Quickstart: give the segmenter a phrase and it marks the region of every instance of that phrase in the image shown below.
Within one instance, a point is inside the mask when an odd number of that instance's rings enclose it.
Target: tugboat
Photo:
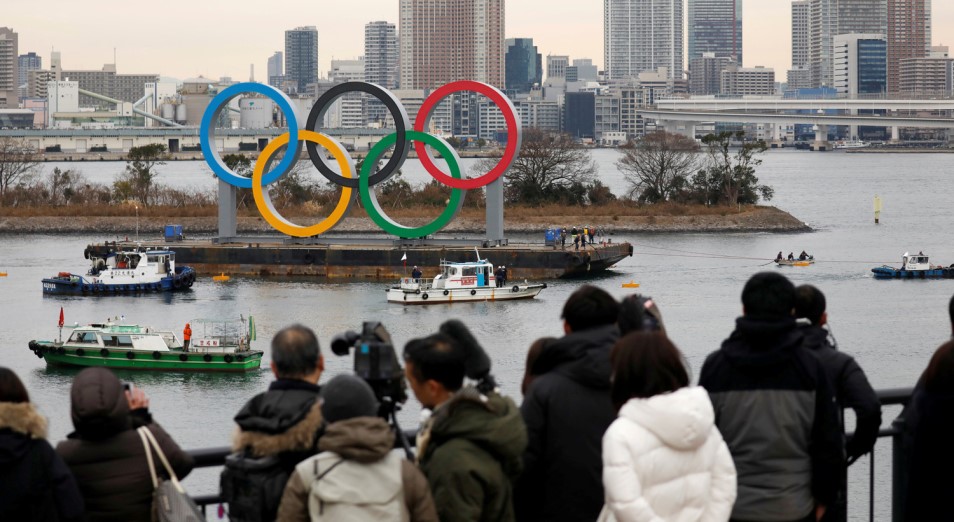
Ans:
[[[441,261],[440,265],[442,272],[429,281],[421,278],[402,278],[398,284],[386,289],[387,302],[406,304],[425,304],[476,301],[491,301],[529,299],[534,297],[547,287],[546,283],[535,284],[523,283],[497,287],[497,279],[493,264],[485,259],[480,259],[478,253],[478,262],[453,262]]]
[[[871,269],[876,279],[931,279],[954,278],[954,265],[947,267],[930,264],[929,257],[920,252],[916,255],[910,255],[906,252],[902,257],[902,264],[900,269],[885,265]]]
[[[235,321],[194,321],[190,324],[197,326],[197,335],[192,338],[187,350],[174,333],[134,324],[122,324],[117,320],[72,327],[73,331],[66,341],[30,341],[27,346],[37,357],[45,359],[49,366],[85,367],[100,366],[116,369],[161,371],[246,372],[256,370],[260,367],[263,351],[250,349],[250,341],[254,339],[254,321],[250,316],[248,329],[244,329],[245,320],[241,318],[241,326]]]
[[[102,295],[183,290],[191,287],[196,278],[195,271],[190,266],[175,266],[175,252],[170,250],[145,250],[136,249],[110,252],[103,257],[92,256],[87,250],[86,255],[92,266],[84,276],[67,272],[60,272],[55,276],[42,280],[44,294],[59,295],[86,295],[91,294]]]

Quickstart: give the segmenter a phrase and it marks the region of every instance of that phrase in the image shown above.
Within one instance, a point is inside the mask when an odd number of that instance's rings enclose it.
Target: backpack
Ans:
[[[234,522],[269,522],[276,519],[278,509],[290,472],[278,456],[255,457],[243,452],[235,452],[226,457],[223,471],[220,478],[220,487],[223,500],[228,503],[230,520]]]
[[[397,451],[393,451],[377,462],[361,463],[344,459],[332,452],[324,452],[299,463],[296,470],[308,492],[308,509],[311,522],[356,520],[409,521],[410,515],[405,502],[402,475],[404,456]]]

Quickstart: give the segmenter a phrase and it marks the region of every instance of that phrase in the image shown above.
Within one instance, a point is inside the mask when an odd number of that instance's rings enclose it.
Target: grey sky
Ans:
[[[267,58],[275,51],[283,50],[284,30],[303,25],[317,25],[319,32],[319,53],[322,75],[327,74],[332,58],[349,59],[363,54],[363,24],[373,20],[398,21],[398,0],[282,0],[274,2],[239,0],[167,0],[157,3],[122,0],[94,0],[88,3],[71,0],[12,1],[0,23],[19,32],[19,53],[34,51],[42,55],[47,68],[51,49],[61,51],[65,69],[97,69],[112,61],[115,47],[120,73],[157,73],[182,79],[200,74],[212,78],[230,76],[237,80],[248,80],[250,64],[254,64],[256,80],[265,80]],[[511,0],[507,1],[506,37],[533,37],[541,54],[567,54],[574,58],[592,58],[602,69],[603,61],[602,1],[596,0]],[[777,79],[783,81],[790,64],[790,0],[744,0],[744,53],[746,66],[762,65],[775,68]],[[954,45],[954,1],[937,0],[933,2],[933,43]]]

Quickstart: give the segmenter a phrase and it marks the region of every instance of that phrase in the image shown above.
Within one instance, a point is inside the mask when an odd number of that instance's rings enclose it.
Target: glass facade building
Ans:
[[[513,92],[529,92],[533,85],[542,83],[542,56],[538,51],[531,38],[512,38],[506,40],[505,71],[506,90]]]
[[[700,57],[705,53],[713,53],[717,57],[730,57],[738,64],[742,64],[742,0],[688,0],[688,61]]]

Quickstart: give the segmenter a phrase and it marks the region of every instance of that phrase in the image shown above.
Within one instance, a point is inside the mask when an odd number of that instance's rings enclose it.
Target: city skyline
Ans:
[[[129,11],[119,0],[101,0],[94,11],[64,0],[46,0],[31,9],[12,10],[2,23],[19,34],[19,53],[37,52],[47,64],[52,50],[60,51],[67,70],[100,70],[104,64],[113,63],[114,49],[119,73],[157,72],[163,76],[183,79],[201,75],[215,80],[225,75],[241,81],[248,80],[250,65],[254,65],[256,81],[267,83],[267,60],[276,51],[284,51],[284,31],[303,25],[316,25],[320,36],[319,69],[323,75],[330,69],[331,59],[353,59],[364,54],[364,25],[377,19],[397,24],[399,0],[352,0],[339,6],[330,5],[317,9],[314,3],[297,0],[284,1],[280,9],[258,11],[254,17],[246,16],[255,3],[240,1],[230,3],[228,8],[178,0],[170,0],[163,9],[177,30],[165,36],[144,36],[142,27],[117,14]],[[603,2],[520,0],[506,3],[505,38],[532,38],[544,58],[549,54],[568,55],[572,58],[590,58],[603,70]],[[743,0],[744,65],[773,67],[780,82],[791,65],[791,2],[787,0]],[[954,45],[954,3],[933,1],[932,45]]]

